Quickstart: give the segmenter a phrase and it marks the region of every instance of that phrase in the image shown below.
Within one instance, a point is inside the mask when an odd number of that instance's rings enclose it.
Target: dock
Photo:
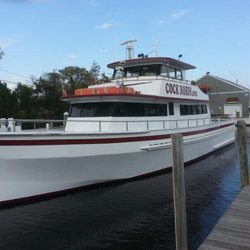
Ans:
[[[230,206],[226,211],[222,217],[208,236],[198,249],[201,250],[208,250],[245,249],[250,249],[250,185],[244,187],[236,198]]]

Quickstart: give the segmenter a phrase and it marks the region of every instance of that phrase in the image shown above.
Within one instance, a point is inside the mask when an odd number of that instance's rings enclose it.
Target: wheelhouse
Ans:
[[[162,57],[155,58],[140,58],[117,62],[109,64],[108,67],[114,70],[113,73],[113,79],[128,78],[132,77],[149,76],[161,76],[170,78],[174,79],[185,80],[185,70],[190,69],[194,69],[195,66],[176,60],[172,58]]]

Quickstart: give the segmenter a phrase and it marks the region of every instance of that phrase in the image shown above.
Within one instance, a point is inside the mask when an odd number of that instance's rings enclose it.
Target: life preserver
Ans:
[[[75,94],[76,96],[89,95],[103,95],[108,94],[106,95],[119,94],[135,94],[135,90],[133,88],[129,87],[122,86],[120,87],[108,86],[110,87],[103,87],[85,88],[77,89],[75,90]]]

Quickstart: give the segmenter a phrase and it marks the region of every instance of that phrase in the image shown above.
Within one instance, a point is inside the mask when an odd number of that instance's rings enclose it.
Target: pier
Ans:
[[[224,249],[250,249],[250,186],[248,185],[243,188],[240,193],[235,200],[227,210],[206,239],[199,248],[199,250]]]
[[[248,162],[246,134],[246,120],[237,120],[237,136],[239,152],[240,164],[240,169],[241,185],[242,189],[240,193],[231,205],[226,211],[207,238],[199,248],[201,250],[218,249],[250,249],[250,187],[249,183]]]

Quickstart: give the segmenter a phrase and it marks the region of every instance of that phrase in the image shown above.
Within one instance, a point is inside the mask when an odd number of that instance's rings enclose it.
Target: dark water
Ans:
[[[92,190],[85,191],[41,202],[9,208],[0,209],[0,250],[56,250],[105,249],[174,249],[174,222],[171,172],[141,180],[114,185]],[[230,146],[192,165],[185,169],[187,208],[187,216],[189,249],[195,249],[199,246],[238,193],[240,189],[237,149],[235,145]]]

